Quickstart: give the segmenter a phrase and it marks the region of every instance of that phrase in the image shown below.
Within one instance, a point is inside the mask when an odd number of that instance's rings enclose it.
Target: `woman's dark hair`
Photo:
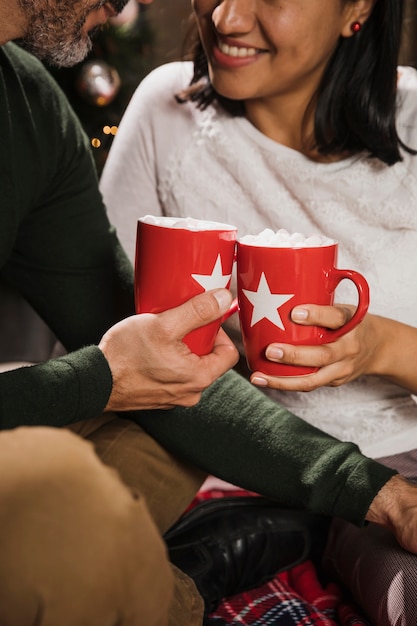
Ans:
[[[397,134],[396,122],[397,67],[401,38],[404,0],[376,0],[372,13],[359,32],[348,38],[341,37],[327,68],[311,106],[315,105],[315,139],[317,151],[324,155],[353,154],[364,151],[390,165],[402,160],[400,148],[415,153],[405,146]],[[241,116],[245,114],[244,102],[225,98],[216,92],[209,82],[207,60],[199,37],[195,29],[191,46],[192,59],[194,63],[194,72],[189,88],[178,97],[178,101],[191,100],[202,110],[216,100],[232,115]]]

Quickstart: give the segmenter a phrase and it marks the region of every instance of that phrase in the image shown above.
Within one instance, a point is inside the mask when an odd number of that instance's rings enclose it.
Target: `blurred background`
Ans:
[[[187,30],[187,24],[190,13],[190,0],[155,0],[152,4],[140,6],[136,0],[130,0],[123,12],[103,29],[96,40],[93,51],[84,62],[70,69],[61,69],[49,68],[66,93],[90,138],[99,174],[103,166],[122,115],[135,89],[144,76],[152,69],[164,63],[182,58],[183,54],[182,44]],[[417,66],[417,0],[406,0],[406,8],[403,31],[403,42],[399,63]]]
[[[161,64],[182,58],[182,46],[190,13],[190,0],[157,0],[149,5],[139,5],[137,0],[129,0],[124,10],[117,18],[110,20],[95,39],[93,50],[86,60],[72,68],[59,69],[54,67],[47,67],[66,93],[90,138],[98,170],[100,174],[122,115],[137,85],[150,70]]]
[[[403,33],[403,41],[402,50],[400,58],[400,62],[417,67],[417,0],[406,0],[406,9],[404,18]]]

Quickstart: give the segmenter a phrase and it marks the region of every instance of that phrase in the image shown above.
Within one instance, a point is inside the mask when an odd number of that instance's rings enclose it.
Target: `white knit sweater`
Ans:
[[[309,233],[321,233],[339,241],[339,267],[356,269],[365,275],[370,285],[371,299],[370,312],[417,326],[417,158],[404,153],[404,160],[391,168],[360,155],[330,164],[318,164],[264,136],[245,119],[231,117],[220,109],[211,107],[201,113],[192,103],[179,105],[173,95],[189,83],[192,67],[190,63],[172,63],[156,69],[140,84],[124,116],[102,175],[101,186],[110,217],[133,261],[137,218],[145,214],[189,216],[232,223],[238,227],[240,235],[258,233],[266,227]],[[300,416],[338,438],[357,442],[366,455],[379,456],[417,447],[417,405],[407,391],[374,377],[363,377],[339,388],[326,387],[310,393],[273,393],[277,398]],[[406,145],[417,148],[417,72],[411,68],[400,68],[397,128]],[[347,280],[335,292],[338,302],[355,302],[355,291]],[[235,315],[229,329],[238,342],[238,321]]]

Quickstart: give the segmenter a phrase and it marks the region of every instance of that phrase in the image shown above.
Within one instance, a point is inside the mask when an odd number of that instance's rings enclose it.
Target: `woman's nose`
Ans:
[[[252,29],[256,20],[255,13],[255,4],[254,0],[221,0],[212,13],[212,21],[214,26],[218,33],[225,35],[234,35],[247,33]]]

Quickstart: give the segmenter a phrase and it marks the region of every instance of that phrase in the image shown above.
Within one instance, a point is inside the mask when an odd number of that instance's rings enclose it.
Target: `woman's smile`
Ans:
[[[264,49],[254,47],[239,41],[236,41],[230,38],[224,38],[217,36],[213,46],[213,59],[217,65],[223,65],[224,67],[235,68],[245,66],[255,61],[266,52]]]
[[[211,83],[216,91],[223,96],[235,100],[244,100],[247,107],[249,100],[261,102],[285,98],[288,107],[300,106],[305,107],[317,90],[326,67],[349,20],[348,10],[352,5],[329,0],[280,0],[276,2],[269,0],[192,0],[202,43],[206,52]],[[324,11],[327,19],[323,19]]]

